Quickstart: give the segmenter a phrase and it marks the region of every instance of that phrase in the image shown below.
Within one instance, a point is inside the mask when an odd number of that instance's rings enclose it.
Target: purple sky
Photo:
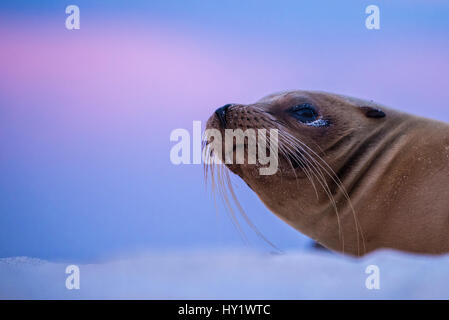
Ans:
[[[433,118],[449,121],[449,41],[449,5],[441,1],[420,1],[389,3],[381,0],[381,31],[369,31],[364,25],[366,1],[354,1],[352,5],[322,1],[318,3],[287,1],[283,4],[249,1],[243,5],[233,1],[224,4],[193,1],[188,5],[175,1],[144,3],[139,1],[134,8],[120,1],[94,5],[80,0],[81,30],[69,31],[64,28],[64,7],[53,0],[38,6],[26,1],[0,5],[0,122],[0,213],[0,257],[23,255],[52,259],[80,258],[91,259],[114,253],[145,248],[225,246],[244,246],[222,208],[217,219],[210,193],[204,192],[201,166],[174,166],[169,162],[170,132],[177,128],[191,129],[192,120],[206,120],[215,108],[229,102],[249,103],[271,92],[295,88],[323,90],[371,99],[395,108]],[[246,187],[237,181],[241,198],[251,218],[265,235],[283,249],[302,247],[304,238],[274,217]],[[247,233],[257,247],[264,247],[248,227]]]

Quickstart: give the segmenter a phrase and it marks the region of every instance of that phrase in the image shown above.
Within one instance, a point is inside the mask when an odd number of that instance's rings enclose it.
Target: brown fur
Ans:
[[[330,249],[359,256],[379,248],[390,248],[419,253],[437,254],[449,251],[449,124],[413,116],[362,100],[323,92],[293,91],[268,96],[253,104],[245,105],[233,105],[227,112],[227,128],[278,128],[280,132],[287,132],[304,143],[310,150],[306,149],[312,157],[319,160],[315,173],[322,176],[335,203],[335,208],[330,198],[316,176],[309,181],[306,170],[299,168],[293,169],[290,162],[281,155],[278,172],[274,175],[262,176],[257,173],[258,165],[227,165],[230,170],[240,176],[274,214],[296,229]],[[311,103],[317,108],[320,117],[329,121],[329,126],[323,127],[308,126],[288,115],[286,109],[305,102]],[[380,108],[387,115],[382,118],[367,117],[365,111],[370,108]],[[207,128],[221,128],[214,114],[208,121]],[[280,145],[287,143],[280,138]]]

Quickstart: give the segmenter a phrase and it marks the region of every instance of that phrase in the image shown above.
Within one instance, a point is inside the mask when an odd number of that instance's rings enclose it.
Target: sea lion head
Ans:
[[[225,105],[217,109],[207,122],[206,129],[215,129],[222,133],[223,145],[225,145],[225,130],[265,129],[268,133],[269,129],[276,129],[278,134],[278,161],[277,170],[272,174],[260,174],[260,168],[264,166],[259,163],[253,164],[248,163],[238,164],[234,162],[225,164],[229,169],[243,179],[265,204],[272,211],[289,224],[313,237],[317,228],[308,231],[318,220],[319,214],[336,208],[331,196],[341,187],[337,173],[347,165],[347,156],[354,146],[379,128],[389,118],[379,106],[371,102],[330,93],[309,91],[289,91],[269,95],[252,104],[244,104],[234,103]],[[267,154],[273,150],[269,148],[271,144],[267,133]],[[245,140],[244,146],[248,152],[248,140]],[[221,154],[221,161],[225,158],[225,150]],[[233,141],[234,152],[236,146]]]

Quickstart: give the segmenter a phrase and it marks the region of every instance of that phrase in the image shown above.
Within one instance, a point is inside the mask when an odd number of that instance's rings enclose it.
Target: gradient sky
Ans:
[[[0,257],[29,256],[47,259],[75,259],[92,260],[124,252],[154,249],[245,246],[221,206],[217,217],[210,192],[205,191],[201,165],[173,166],[169,160],[170,132],[178,127],[191,130],[192,120],[206,120],[215,108],[229,102],[249,103],[271,92],[295,88],[325,90],[374,100],[401,110],[449,122],[449,3],[444,1],[203,1],[189,1],[8,1],[0,5]],[[239,197],[252,220],[271,241],[284,250],[304,247],[305,238],[272,215],[243,183],[236,180]],[[381,29],[377,31],[365,29],[365,6],[378,4],[381,11]],[[69,31],[65,27],[65,6],[77,4],[81,11],[81,29]],[[271,250],[247,228],[246,232],[255,248]]]

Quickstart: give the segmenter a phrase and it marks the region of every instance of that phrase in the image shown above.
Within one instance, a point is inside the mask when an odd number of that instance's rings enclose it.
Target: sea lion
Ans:
[[[258,170],[259,164],[226,164],[227,168],[246,182],[268,208],[281,219],[299,231],[332,250],[359,256],[380,248],[391,248],[415,253],[436,254],[449,252],[449,124],[408,114],[368,101],[336,94],[314,91],[291,91],[269,95],[252,104],[229,104],[217,109],[207,122],[206,129],[224,130],[254,128],[279,129],[279,168],[274,175],[261,175]]]

